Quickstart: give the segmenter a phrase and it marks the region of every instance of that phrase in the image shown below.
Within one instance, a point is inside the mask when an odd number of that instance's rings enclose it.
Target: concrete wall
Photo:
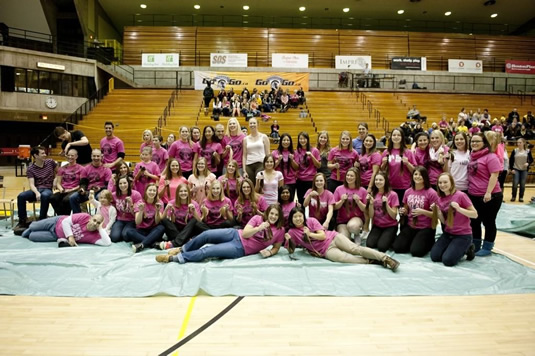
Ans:
[[[70,114],[87,101],[86,98],[73,97],[53,95],[47,95],[39,94],[2,92],[0,96],[0,110],[31,112],[37,112],[40,114]],[[54,109],[50,109],[46,107],[45,102],[49,96],[53,96],[57,101],[57,107]]]
[[[4,22],[7,26],[27,30],[49,34],[51,34],[51,32],[42,7],[40,1],[36,0],[0,0],[0,22]]]

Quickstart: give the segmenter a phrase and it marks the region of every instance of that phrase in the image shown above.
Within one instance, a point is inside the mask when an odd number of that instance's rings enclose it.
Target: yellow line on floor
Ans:
[[[179,333],[177,340],[179,340],[183,338],[186,332],[187,326],[188,326],[190,317],[195,303],[196,297],[197,296],[193,296],[190,301],[189,305],[180,330]],[[176,352],[171,355],[175,356],[178,356],[178,351],[176,351]]]

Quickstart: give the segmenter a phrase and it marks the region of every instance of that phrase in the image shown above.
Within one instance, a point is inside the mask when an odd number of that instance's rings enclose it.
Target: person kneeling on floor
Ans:
[[[74,247],[81,243],[107,246],[111,245],[111,240],[105,229],[101,226],[103,221],[102,215],[98,214],[92,216],[86,213],[80,213],[69,216],[57,216],[38,221],[32,222],[28,229],[23,232],[22,236],[29,239],[34,242],[49,242],[58,241],[58,247]]]

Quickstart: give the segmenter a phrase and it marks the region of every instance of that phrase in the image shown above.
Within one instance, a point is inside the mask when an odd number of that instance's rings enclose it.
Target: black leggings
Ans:
[[[300,204],[303,205],[304,201],[304,197],[307,191],[312,188],[312,181],[307,181],[297,180],[297,197]]]
[[[482,240],[482,231],[481,224],[483,223],[485,230],[484,240],[488,242],[495,242],[497,232],[496,223],[496,217],[503,201],[503,193],[499,192],[491,195],[491,200],[486,203],[483,200],[483,196],[478,196],[468,195],[471,201],[478,214],[477,219],[471,219],[471,226],[473,239],[478,240]]]
[[[162,224],[165,228],[165,232],[169,241],[173,242],[173,246],[178,247],[182,246],[192,238],[207,230],[213,229],[228,228],[235,226],[235,221],[226,221],[220,225],[214,226],[210,226],[203,222],[200,222],[195,219],[191,219],[183,229],[179,232],[175,224],[167,219],[163,219]]]
[[[377,249],[382,252],[385,252],[389,250],[396,236],[398,229],[398,225],[395,226],[382,228],[374,225],[371,230],[367,238],[366,243],[366,247]]]
[[[399,235],[394,239],[393,248],[396,253],[406,253],[410,252],[414,257],[423,257],[430,251],[435,242],[435,230],[430,228],[418,229],[413,228],[406,224],[402,229]]]

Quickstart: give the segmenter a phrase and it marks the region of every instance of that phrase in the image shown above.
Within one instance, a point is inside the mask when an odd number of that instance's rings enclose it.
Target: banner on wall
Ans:
[[[309,73],[288,73],[282,72],[278,73],[264,72],[224,72],[202,71],[194,71],[195,83],[195,90],[203,90],[209,80],[214,90],[228,89],[233,86],[237,91],[246,86],[251,92],[254,87],[260,91],[265,90],[277,89],[282,86],[283,88],[291,91],[302,87],[305,92],[309,90]]]
[[[276,53],[272,53],[272,67],[279,68],[308,68],[308,54],[292,54]]]
[[[372,68],[371,56],[335,56],[335,69],[347,69],[364,70],[366,63],[369,64],[369,68]]]
[[[179,67],[179,53],[142,53],[142,67],[165,68],[170,68]]]
[[[241,67],[243,68],[248,66],[248,60],[247,53],[210,53],[210,67]]]
[[[426,61],[426,57],[393,57],[391,60],[391,70],[418,70],[425,71],[427,70]]]
[[[483,62],[480,60],[476,60],[454,59],[448,59],[448,72],[465,73],[483,73]]]
[[[511,60],[507,60],[506,59],[505,64],[506,73],[521,74],[535,74],[535,61],[523,61]]]

